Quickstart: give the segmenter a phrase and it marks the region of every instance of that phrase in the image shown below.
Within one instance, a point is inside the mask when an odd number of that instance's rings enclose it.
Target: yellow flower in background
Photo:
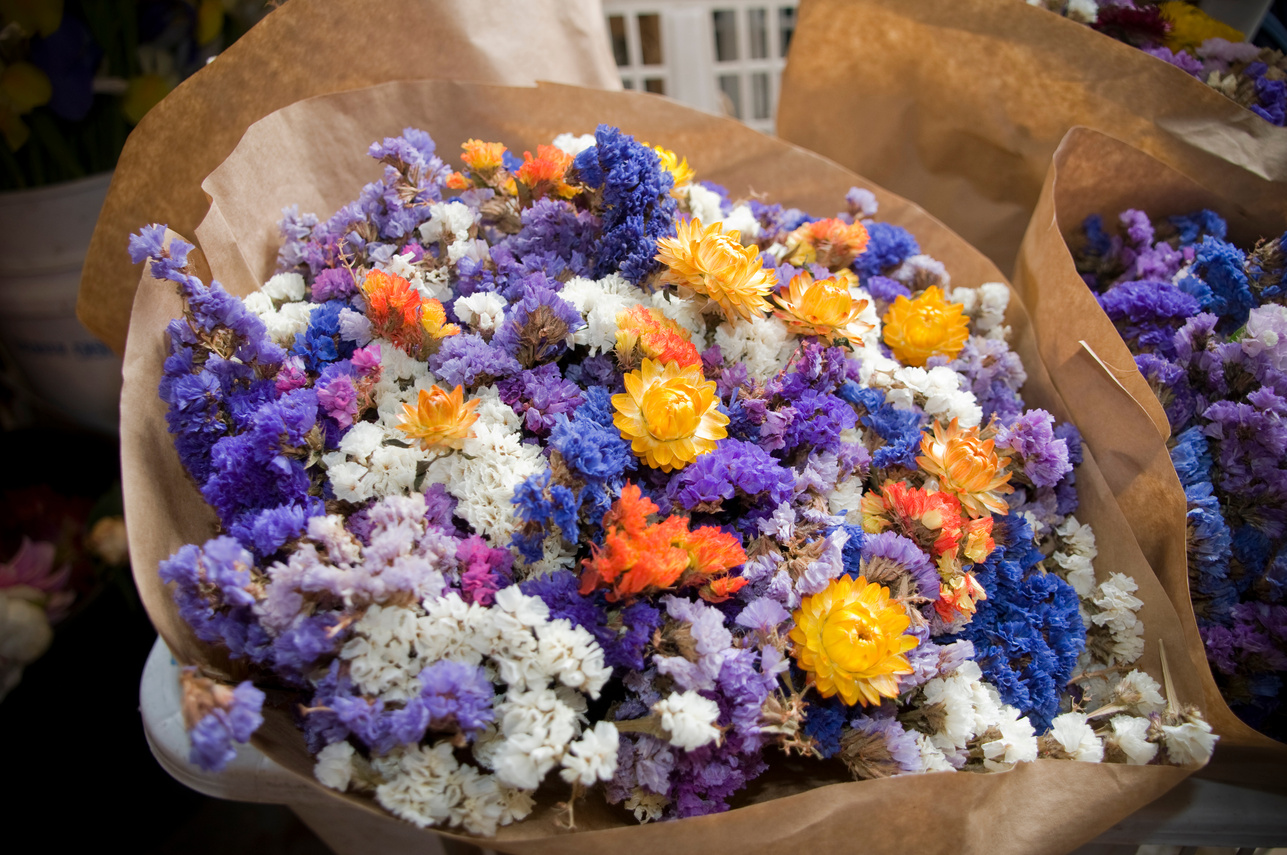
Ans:
[[[0,18],[17,24],[26,35],[38,35],[46,38],[57,31],[62,21],[64,5],[63,0],[0,0]]]
[[[913,672],[905,653],[918,645],[918,638],[905,633],[911,622],[903,607],[890,599],[888,588],[867,582],[866,578],[843,576],[834,580],[821,592],[804,597],[798,610],[793,613],[794,626],[788,635],[793,643],[792,654],[801,668],[808,673],[824,699],[839,694],[846,704],[878,705],[882,698],[895,698],[899,694],[897,676]]]
[[[677,222],[677,237],[660,239],[656,258],[668,267],[659,280],[662,285],[671,284],[687,288],[706,296],[718,305],[730,323],[738,318],[749,320],[771,309],[765,297],[776,284],[776,272],[761,265],[758,247],[742,247],[738,230],[723,233],[720,222],[704,228],[699,218]]]
[[[6,66],[0,76],[0,93],[10,110],[17,115],[22,115],[49,102],[53,93],[51,81],[44,71],[32,64],[24,61],[18,61]]]
[[[1007,467],[1011,458],[999,458],[995,452],[993,439],[981,440],[978,426],[961,430],[955,417],[946,428],[936,419],[932,431],[922,435],[921,452],[916,461],[923,471],[938,478],[940,489],[956,496],[965,510],[974,518],[996,514],[1007,515],[1010,508],[1000,494],[1013,492]]]
[[[942,291],[936,286],[931,286],[911,301],[900,295],[884,316],[883,338],[897,359],[909,366],[923,366],[931,356],[941,355],[951,359],[957,357],[968,337],[968,318],[964,315],[961,304],[946,302]]]
[[[130,79],[121,106],[122,112],[131,124],[138,124],[146,113],[166,96],[173,88],[169,79],[161,74],[144,74]]]
[[[611,400],[616,412],[613,419],[623,438],[630,441],[632,450],[650,466],[666,472],[682,468],[699,456],[714,450],[718,440],[727,436],[728,417],[717,409],[716,383],[704,379],[700,364],[683,366],[675,362],[662,363],[645,357],[640,368],[623,375],[626,393],[614,395]]]
[[[695,176],[694,170],[690,167],[685,158],[681,158],[673,152],[660,146],[648,146],[656,152],[660,160],[661,167],[671,174],[673,181],[671,195],[677,198],[683,196],[684,192]]]
[[[1196,6],[1177,0],[1169,0],[1158,5],[1163,18],[1173,25],[1164,40],[1164,45],[1174,51],[1186,50],[1192,52],[1209,38],[1220,38],[1233,42],[1242,42],[1246,38],[1242,32],[1208,15]]]
[[[477,398],[467,402],[463,401],[463,387],[458,384],[450,394],[435,385],[430,390],[420,389],[416,408],[404,403],[402,420],[398,427],[409,439],[418,440],[421,448],[426,451],[438,448],[460,449],[466,439],[472,436],[472,426],[479,416],[474,411],[481,401]]]
[[[859,320],[859,316],[868,303],[865,299],[855,300],[850,293],[848,277],[834,277],[815,281],[809,272],[801,272],[792,278],[785,295],[774,293],[772,298],[779,308],[774,313],[788,325],[791,332],[798,335],[814,335],[833,343],[836,338],[845,338],[851,341],[859,340],[872,326]]]
[[[220,35],[223,27],[224,15],[223,0],[200,0],[197,10],[195,37],[197,44],[203,46],[210,44]]]

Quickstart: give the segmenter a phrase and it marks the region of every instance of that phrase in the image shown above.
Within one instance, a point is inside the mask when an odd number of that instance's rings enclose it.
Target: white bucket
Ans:
[[[0,338],[33,393],[41,400],[83,426],[114,433],[118,431],[121,360],[79,323],[75,311],[82,266],[93,231],[112,177],[107,173],[39,189],[0,193]]]

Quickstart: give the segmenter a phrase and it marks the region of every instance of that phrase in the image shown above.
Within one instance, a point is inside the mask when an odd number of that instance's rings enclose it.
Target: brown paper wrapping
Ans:
[[[957,286],[1003,280],[992,263],[921,209],[813,154],[721,119],[645,94],[603,92],[556,85],[514,88],[434,81],[392,83],[310,99],[280,110],[252,126],[236,149],[203,185],[213,202],[197,234],[211,272],[237,294],[257,287],[272,271],[278,212],[288,202],[324,216],[355,195],[362,181],[376,176],[376,165],[363,155],[370,140],[410,124],[426,129],[447,153],[464,138],[498,139],[519,152],[564,131],[589,132],[602,121],[686,155],[700,177],[722,183],[737,197],[753,192],[819,213],[834,213],[850,185],[866,186],[878,195],[881,219],[910,228],[925,250],[945,263]],[[925,853],[1058,853],[1087,841],[1180,782],[1191,770],[1167,767],[1135,767],[1043,760],[996,775],[939,773],[854,783],[833,765],[784,760],[739,797],[736,810],[722,815],[637,827],[628,814],[593,796],[576,806],[577,834],[559,830],[550,804],[565,793],[544,793],[530,819],[503,829],[488,847],[514,853],[594,853],[639,848],[643,851],[769,853],[806,843],[850,851],[859,840],[865,852],[904,852],[910,843]],[[156,574],[157,563],[188,542],[199,542],[214,532],[212,515],[181,471],[165,427],[164,409],[155,392],[164,350],[163,325],[181,309],[173,288],[145,277],[137,290],[126,351],[122,438],[126,508],[136,580],[155,625],[180,660],[228,665],[187,633]],[[1101,551],[1098,566],[1130,574],[1139,582],[1148,639],[1145,666],[1157,676],[1159,639],[1166,643],[1180,701],[1203,704],[1196,663],[1188,661],[1182,624],[1140,550],[1094,458],[1113,449],[1092,447],[1078,478],[1084,519],[1095,525]],[[1038,358],[1034,328],[1016,299],[1007,318],[1015,330],[1014,344],[1029,370],[1028,401],[1063,415],[1067,410]],[[311,781],[311,761],[287,710],[273,708],[255,744],[284,767]],[[321,790],[379,816],[385,816],[371,801]],[[1154,430],[1142,414],[1127,414],[1139,429]]]
[[[1104,474],[1141,547],[1183,621],[1190,656],[1201,664],[1200,673],[1212,725],[1223,738],[1215,759],[1204,773],[1218,777],[1222,770],[1243,781],[1280,780],[1287,763],[1287,747],[1239,722],[1221,698],[1206,661],[1189,598],[1186,556],[1186,500],[1168,453],[1169,422],[1135,365],[1131,353],[1078,274],[1067,241],[1079,241],[1081,222],[1095,212],[1110,222],[1125,208],[1139,208],[1155,218],[1209,208],[1228,217],[1230,241],[1249,248],[1262,236],[1282,234],[1286,223],[1278,210],[1240,211],[1232,194],[1212,191],[1131,146],[1087,128],[1070,131],[1056,152],[1016,263],[1014,286],[1030,312],[1044,362],[1090,447],[1112,450],[1100,456]],[[1145,412],[1154,429],[1143,429]]]
[[[1075,22],[1017,0],[804,0],[783,79],[778,117],[778,134],[874,179],[926,208],[1009,272],[1039,194],[1051,156],[1069,127],[1090,126],[1134,145],[1211,188],[1226,191],[1242,210],[1287,211],[1287,129],[1275,127],[1177,68]]]
[[[285,3],[151,110],[128,138],[97,225],[82,274],[78,316],[92,332],[121,354],[138,273],[123,251],[129,234],[143,224],[161,222],[190,237],[206,212],[207,201],[199,183],[231,152],[247,127],[263,116],[306,97],[399,79],[444,78],[517,85],[543,80],[616,90],[621,85],[607,39],[600,0],[295,0]]]

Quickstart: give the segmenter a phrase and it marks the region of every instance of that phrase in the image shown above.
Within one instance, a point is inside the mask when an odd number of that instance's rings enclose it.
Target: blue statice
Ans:
[[[1178,242],[1181,247],[1186,247],[1197,243],[1205,237],[1210,236],[1220,240],[1225,239],[1227,232],[1227,222],[1216,213],[1208,209],[1202,209],[1191,214],[1170,216],[1168,221],[1178,234]]]
[[[580,210],[568,202],[552,198],[542,198],[521,212],[522,227],[518,233],[502,242],[509,254],[528,272],[543,272],[551,278],[591,275],[597,234],[601,226],[601,220],[590,212]]]
[[[1208,236],[1197,245],[1192,269],[1196,276],[1181,281],[1180,286],[1188,290],[1185,283],[1200,276],[1199,284],[1190,292],[1199,297],[1201,310],[1218,315],[1221,319],[1219,330],[1226,334],[1245,325],[1250,311],[1255,305],[1245,270],[1246,256],[1241,250],[1227,242]]]
[[[861,282],[866,285],[870,277],[878,276],[901,264],[909,258],[920,253],[919,245],[911,233],[902,227],[887,223],[874,222],[866,225],[869,237],[866,249],[854,260],[853,267],[859,274]]]
[[[1198,591],[1208,594],[1214,593],[1227,584],[1232,545],[1231,531],[1224,518],[1212,484],[1206,481],[1198,481],[1185,489],[1187,505],[1187,546],[1190,579]]]
[[[844,704],[838,695],[828,699],[816,698],[810,700],[804,724],[804,733],[812,740],[815,747],[823,758],[834,758],[840,751],[842,732],[853,709]]]
[[[873,452],[872,465],[877,470],[901,465],[913,470],[917,465],[915,459],[918,453],[925,416],[916,410],[899,410],[887,402],[883,393],[877,389],[862,387],[851,380],[842,385],[838,392],[839,397],[853,405],[858,413],[860,423],[871,430],[882,440],[883,444]]]
[[[579,180],[601,194],[602,231],[592,274],[595,279],[618,272],[631,283],[639,284],[660,265],[655,258],[657,239],[675,235],[676,202],[670,195],[674,178],[661,165],[657,153],[615,128],[600,124],[595,133],[596,145],[578,154],[573,164]]]
[[[1189,384],[1187,372],[1178,364],[1151,353],[1141,353],[1135,357],[1136,366],[1163,407],[1172,430],[1181,429],[1193,419],[1197,406],[1197,398]]]
[[[247,680],[236,686],[226,704],[216,705],[189,729],[190,747],[189,761],[208,772],[218,772],[236,757],[236,752],[232,742],[246,744],[263,722],[262,707],[266,695]]]
[[[1171,459],[1183,487],[1188,488],[1193,485],[1209,481],[1213,463],[1208,442],[1200,426],[1194,425],[1184,430],[1176,435],[1170,453]]]
[[[784,454],[789,454],[801,447],[834,452],[840,450],[842,432],[855,427],[857,420],[854,410],[845,400],[834,395],[820,393],[811,388],[806,388],[790,399],[791,403],[772,412],[776,417],[771,429],[761,428],[761,436],[768,441],[770,436],[781,437],[779,441],[766,443],[765,448],[781,448]]]
[[[582,416],[580,410],[572,420],[562,415],[555,417],[549,437],[549,447],[559,452],[569,469],[577,476],[589,482],[619,488],[627,471],[633,471],[637,465],[637,458],[631,450],[629,443],[622,438],[619,430],[596,420],[588,415]],[[603,387],[590,387],[597,390]]]
[[[545,538],[555,532],[571,543],[579,543],[580,535],[579,525],[582,489],[570,487],[553,481],[553,472],[547,471],[530,476],[515,488],[513,498],[516,516],[522,525],[514,533],[512,545],[526,560],[534,562],[542,558]]]
[[[332,300],[315,308],[310,315],[309,324],[305,331],[296,335],[292,353],[303,358],[306,366],[310,371],[319,372],[328,364],[352,357],[356,344],[341,337],[340,320],[341,312],[350,306],[344,300]]]

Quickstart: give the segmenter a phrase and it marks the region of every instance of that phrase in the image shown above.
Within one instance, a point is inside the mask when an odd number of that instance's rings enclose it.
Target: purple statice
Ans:
[[[773,636],[777,634],[778,628],[782,623],[790,619],[790,613],[776,601],[767,597],[759,597],[754,599],[744,607],[735,620],[738,625],[768,636]]]
[[[911,298],[911,292],[907,285],[885,276],[873,275],[862,284],[877,303],[877,308],[882,309],[895,302],[898,297]]]
[[[1186,51],[1182,50],[1175,52],[1164,46],[1145,46],[1140,48],[1145,52],[1172,65],[1189,74],[1200,79],[1204,76],[1204,65],[1202,61]]]
[[[851,380],[842,385],[837,393],[841,398],[854,406],[862,425],[869,428],[883,443],[873,451],[872,466],[878,470],[900,465],[914,470],[920,446],[922,427],[925,420],[924,414],[916,410],[900,410],[889,404],[880,390],[861,386]]]
[[[542,437],[549,432],[559,417],[564,417],[576,410],[584,400],[582,390],[577,384],[563,378],[557,365],[553,363],[546,363],[503,379],[497,385],[501,400],[522,417],[527,431]]]
[[[865,576],[871,582],[886,586],[896,593],[900,590],[901,580],[905,578],[911,582],[908,595],[918,595],[932,601],[940,598],[939,576],[932,560],[915,542],[895,532],[888,531],[867,535],[859,555],[860,562],[855,566],[851,559],[845,562],[845,572],[852,577]]]
[[[1253,82],[1257,103],[1250,105],[1249,109],[1272,124],[1280,127],[1287,124],[1287,85],[1283,80],[1267,77],[1268,65],[1261,60],[1246,65],[1242,72],[1245,77]]]
[[[914,237],[905,228],[887,223],[873,222],[866,226],[869,238],[866,249],[854,260],[853,267],[858,273],[863,284],[866,285],[870,277],[879,276],[900,265],[909,258],[920,253],[920,248]]]
[[[1287,402],[1268,389],[1263,388],[1248,395],[1246,402],[1216,401],[1203,414],[1203,433],[1210,439],[1216,467],[1216,482],[1223,492],[1238,495],[1245,500],[1273,500],[1281,505],[1287,497]]]
[[[522,367],[512,354],[501,347],[490,344],[477,334],[460,334],[446,338],[435,353],[429,359],[430,370],[448,386],[462,385],[468,389],[489,385],[500,379],[520,372]]]
[[[518,233],[504,241],[507,251],[527,270],[534,272],[539,270],[554,278],[564,279],[573,276],[589,276],[594,255],[596,238],[601,225],[600,219],[591,212],[578,209],[569,202],[543,197],[521,212],[522,227]]]
[[[1188,374],[1180,365],[1151,353],[1141,353],[1135,357],[1136,366],[1163,407],[1172,430],[1180,429],[1192,420],[1196,411],[1197,399],[1188,381]]]
[[[1064,442],[1053,434],[1054,419],[1048,412],[1035,408],[1019,416],[1012,424],[999,426],[995,442],[998,452],[1010,455],[1017,471],[1021,469],[1025,478],[1036,487],[1052,487],[1073,468],[1068,459],[1068,448]]]
[[[353,272],[346,267],[324,269],[318,272],[313,281],[311,291],[313,302],[324,303],[335,299],[343,300],[357,293],[357,284]]]
[[[325,415],[334,420],[341,430],[346,430],[352,426],[358,411],[358,392],[352,376],[352,367],[348,360],[326,365],[314,385],[319,407]]]
[[[820,393],[812,389],[803,389],[788,405],[770,411],[770,417],[777,415],[779,419],[770,418],[760,432],[766,448],[779,448],[787,455],[801,447],[837,452],[840,447],[842,433],[856,426],[857,418],[853,408],[843,399],[834,395]]]
[[[664,741],[650,735],[622,733],[619,742],[617,767],[612,779],[605,784],[605,795],[610,803],[617,804],[630,798],[637,787],[658,795],[665,795],[669,790],[677,751]]]
[[[558,359],[566,350],[572,334],[586,323],[573,306],[544,284],[535,284],[525,290],[522,299],[507,309],[505,323],[493,338],[492,345],[514,356],[525,369]]]
[[[1199,301],[1194,296],[1167,282],[1143,280],[1119,283],[1098,297],[1100,305],[1126,341],[1135,351],[1155,351],[1166,357],[1174,357],[1173,342],[1174,333],[1184,321],[1199,311]]]
[[[677,203],[670,195],[674,177],[662,167],[657,153],[615,128],[600,124],[595,133],[596,145],[577,154],[573,166],[576,177],[595,192],[601,201],[595,207],[602,220],[602,232],[596,250],[592,277],[597,279],[618,272],[631,283],[639,284],[660,265],[655,258],[657,239],[674,235]]]
[[[772,380],[768,387],[770,394],[777,395],[789,400],[795,400],[807,391],[819,394],[831,394],[846,379],[849,368],[849,360],[844,348],[827,346],[819,342],[805,340],[793,359],[789,367]]]
[[[744,532],[758,529],[758,520],[770,515],[779,505],[791,501],[794,495],[795,477],[792,470],[786,468],[757,445],[729,438],[720,442],[714,451],[700,456],[668,480],[665,490],[671,500],[686,510],[716,513]]]
[[[199,639],[208,643],[222,643],[234,659],[247,656],[246,643],[249,626],[254,623],[251,568],[255,567],[253,555],[234,539],[225,535],[214,538],[201,547],[189,543],[158,565],[158,574],[163,583],[173,583],[172,593],[182,618],[191,626]]]
[[[190,747],[189,761],[208,772],[218,772],[236,757],[232,742],[247,743],[263,722],[262,707],[265,697],[264,693],[246,680],[227,693],[223,704],[217,704],[189,729]]]
[[[772,242],[785,243],[787,236],[798,227],[813,220],[806,213],[796,208],[788,208],[776,203],[768,204],[753,198],[747,202],[752,214],[761,225],[761,240]]]
[[[923,763],[915,732],[906,730],[894,716],[877,711],[869,715],[865,713],[852,718],[840,746],[839,756],[857,779],[881,778],[922,771]]]
[[[512,583],[512,570],[513,556],[509,550],[489,547],[483,537],[472,535],[459,543],[456,548],[456,559],[460,565],[460,587],[464,601],[486,606],[491,605],[498,590]]]
[[[576,363],[565,366],[564,373],[566,378],[582,386],[596,386],[621,389],[621,375],[612,356],[606,353],[585,357]]]
[[[662,624],[662,614],[656,607],[641,599],[626,605],[607,603],[601,590],[584,596],[579,593],[579,580],[571,571],[559,570],[551,574],[524,582],[520,586],[524,594],[540,598],[549,607],[551,620],[566,619],[591,633],[604,650],[606,663],[613,667],[639,672],[645,669],[645,653],[653,634]]]
[[[1019,355],[1010,350],[1009,345],[1002,339],[994,339],[971,336],[955,359],[949,362],[942,357],[932,357],[925,366],[930,369],[944,363],[966,379],[963,388],[973,393],[982,411],[985,422],[994,416],[1002,422],[1010,421],[1022,412],[1023,404],[1018,392],[1028,378]]]
[[[427,729],[439,732],[460,732],[475,734],[481,731],[494,720],[494,689],[482,667],[445,659],[430,664],[421,671],[417,678],[421,685],[421,692],[407,706],[421,704],[428,715]]]

